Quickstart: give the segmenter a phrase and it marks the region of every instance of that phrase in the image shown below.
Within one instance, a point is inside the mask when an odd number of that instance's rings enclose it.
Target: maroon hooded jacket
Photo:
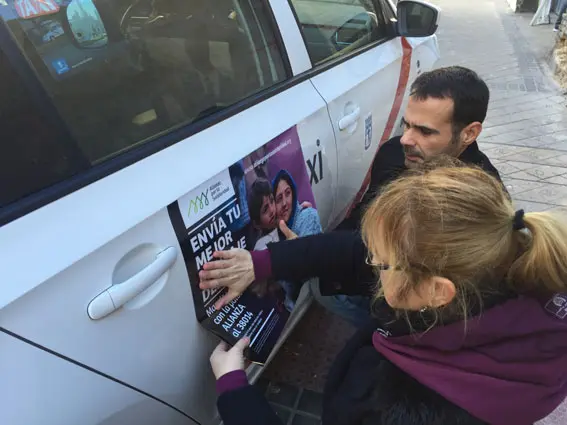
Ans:
[[[494,425],[530,425],[551,413],[567,397],[567,294],[556,294],[550,298],[543,299],[521,296],[494,307],[467,322],[465,334],[462,322],[434,328],[424,334],[388,337],[380,330],[374,334],[373,344],[380,353],[398,367],[421,383],[476,417]]]

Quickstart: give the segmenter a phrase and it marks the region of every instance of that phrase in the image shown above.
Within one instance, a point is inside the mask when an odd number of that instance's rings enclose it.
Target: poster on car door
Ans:
[[[199,186],[169,206],[168,211],[182,250],[191,286],[198,321],[207,329],[232,345],[245,336],[250,337],[250,348],[248,356],[251,361],[262,364],[267,360],[283,329],[292,311],[301,287],[301,282],[273,281],[255,281],[240,297],[218,311],[214,307],[215,302],[225,293],[225,288],[202,291],[199,287],[198,273],[206,262],[212,261],[214,252],[235,247],[250,250],[264,250],[269,243],[276,242],[284,238],[278,228],[278,223],[283,219],[290,229],[300,237],[321,232],[321,227],[302,152],[297,129],[293,127]]]

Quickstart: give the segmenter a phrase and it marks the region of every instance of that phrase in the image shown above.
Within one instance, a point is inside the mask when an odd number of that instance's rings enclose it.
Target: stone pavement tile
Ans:
[[[494,126],[486,126],[485,124],[482,135],[490,136],[501,135],[531,127],[534,124],[527,120],[517,122],[504,124]]]
[[[544,117],[551,114],[560,112],[564,112],[564,108],[560,108],[552,110],[551,112],[546,109],[540,109],[524,111],[519,113],[512,114],[504,117],[509,117],[508,119],[512,122],[519,121],[525,119],[533,119],[537,117]],[[559,124],[558,122],[554,124]]]
[[[515,141],[508,143],[510,144],[518,146],[530,147],[539,148],[549,148],[551,143],[551,141],[547,142],[541,139],[545,139],[545,137],[530,137],[532,138],[518,139]]]
[[[559,131],[565,131],[563,130],[557,130],[557,123],[550,123],[552,124],[548,124],[536,125],[535,126],[528,128],[529,132],[535,136],[540,136],[544,138],[549,135],[557,133]]]
[[[544,184],[540,183],[534,183],[543,185],[539,188],[521,192],[511,195],[516,199],[524,201],[529,201],[557,205],[567,205],[567,186],[557,185],[548,183]]]
[[[510,132],[505,134],[501,134],[488,138],[487,141],[492,143],[496,143],[504,145],[510,145],[541,148],[547,147],[555,141],[553,140],[545,141],[545,137],[538,134],[530,129],[525,129],[527,130]]]
[[[493,149],[495,149],[501,146],[501,144],[495,141],[497,140],[490,138],[481,138],[481,140],[477,142],[481,150],[486,153]]]
[[[507,177],[503,177],[503,181],[508,191],[513,198],[517,198],[523,200],[535,200],[531,199],[518,198],[518,196],[524,192],[536,190],[540,189],[546,185],[541,182],[537,182],[526,180],[514,179]]]
[[[497,163],[497,168],[500,174],[506,176],[513,178],[521,178],[523,177],[513,177],[514,174],[521,173],[530,168],[538,167],[537,165],[526,163],[517,162],[501,160],[501,161]],[[490,159],[490,150],[487,154]],[[528,180],[534,180],[529,178]],[[490,161],[494,163],[494,161]]]
[[[563,151],[555,151],[557,152],[554,156],[543,159],[534,160],[535,165],[536,164],[549,165],[561,167],[567,167],[567,154]]]
[[[550,95],[543,93],[516,93],[512,92],[508,93],[504,92],[503,93],[499,93],[494,96],[491,95],[491,100],[488,108],[496,108],[512,106],[520,104],[533,102],[548,98]]]
[[[493,137],[493,142],[497,143],[508,144],[517,144],[519,141],[533,137],[540,136],[539,134],[533,134],[528,132],[528,129],[524,129],[522,130],[507,131],[497,135]]]
[[[560,122],[562,122],[566,117],[566,112],[564,111],[565,112],[557,113],[545,116],[535,118],[530,120],[531,121],[535,123],[540,125],[549,124]]]
[[[509,105],[513,104],[516,102],[521,101],[521,99],[528,98],[531,96],[538,96],[539,99],[545,96],[545,95],[541,93],[534,93],[516,92],[498,91],[490,94],[491,104],[498,106]]]
[[[502,145],[497,148],[491,149],[490,154],[490,158],[504,158],[515,155],[519,155],[524,152],[530,149],[523,147],[504,145]],[[523,161],[526,162],[528,161]]]
[[[489,105],[489,111],[498,110],[502,108],[512,108],[519,105],[523,105],[541,101],[547,99],[549,96],[543,93],[529,93],[522,96],[502,97],[498,99],[492,97]]]
[[[514,167],[520,171],[526,170],[539,166],[536,164],[534,164],[523,162],[510,161],[506,160],[501,160],[502,162],[510,165]]]
[[[539,181],[548,179],[554,177],[562,175],[567,173],[567,168],[561,167],[550,166],[542,165],[538,165],[509,175],[510,178],[522,179]]]
[[[514,200],[513,202],[516,209],[522,209],[526,212],[540,212],[547,211],[554,208],[556,206],[554,205],[536,202],[519,200]]]
[[[524,102],[511,105],[504,107],[503,110],[489,111],[491,117],[498,117],[507,114],[513,114],[529,112],[532,113],[537,113],[538,116],[545,116],[557,113],[564,113],[566,108],[562,105],[550,102],[545,99],[541,99],[534,102]]]
[[[567,416],[567,398],[554,412],[545,418],[540,421],[536,422],[537,423],[533,425],[565,425]]]
[[[503,115],[489,119],[491,126],[494,126],[507,124],[521,121],[530,117],[520,117],[521,114],[505,114],[507,115]]]
[[[546,148],[563,151],[567,151],[567,140],[563,141],[562,141],[555,143],[550,144],[546,146]]]
[[[530,149],[523,148],[519,148],[518,147],[519,151],[514,153],[506,153],[511,151],[503,150],[499,158],[506,158],[507,160],[532,163],[546,165],[557,165],[552,163],[547,160],[550,158],[556,158],[560,156],[565,155],[563,151],[557,151],[549,149],[538,149],[534,148]],[[494,149],[490,152],[494,153],[497,149]],[[511,149],[514,146],[510,146]]]
[[[527,120],[539,119],[541,117],[548,115],[547,111],[541,110],[536,110],[530,111],[515,112],[502,115],[495,117],[489,117],[489,122],[491,126],[506,125],[513,123],[518,123],[523,122]]]
[[[555,176],[545,180],[544,182],[547,183],[563,185],[567,186],[567,174],[562,175],[556,176]],[[567,171],[567,168],[564,170]]]

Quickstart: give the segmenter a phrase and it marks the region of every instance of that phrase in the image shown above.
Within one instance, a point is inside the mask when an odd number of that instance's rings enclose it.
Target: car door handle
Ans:
[[[354,111],[346,115],[339,120],[338,124],[339,130],[343,131],[344,130],[350,127],[354,124],[355,124],[358,119],[360,115],[360,109],[358,106]]]
[[[168,270],[172,267],[176,260],[177,256],[177,249],[170,246],[156,255],[155,260],[150,264],[133,276],[121,283],[113,285],[95,297],[89,304],[87,308],[87,312],[90,318],[94,320],[101,319],[119,308],[151,286]]]

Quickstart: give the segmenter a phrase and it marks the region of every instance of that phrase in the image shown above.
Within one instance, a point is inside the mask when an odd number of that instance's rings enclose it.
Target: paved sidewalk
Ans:
[[[438,36],[443,58],[437,66],[462,65],[476,70],[487,82],[491,90],[491,100],[489,114],[479,141],[482,150],[488,155],[500,172],[518,208],[523,208],[528,212],[547,210],[567,205],[567,103],[542,62],[551,49],[553,37],[549,36],[549,47],[545,42],[545,27],[528,27],[530,17],[511,14],[505,0],[429,0],[443,8]],[[327,369],[335,355],[353,330],[346,323],[315,306],[293,334],[264,375],[272,383],[262,382],[262,386],[267,385],[267,394],[286,423],[290,425],[317,425],[319,412],[310,403],[317,403],[317,392],[322,391]],[[567,425],[567,404],[563,404],[553,415],[536,425]],[[532,35],[538,39],[528,39]]]
[[[504,0],[434,0],[443,10],[439,39],[442,55],[440,66],[459,64],[475,69],[487,82],[491,90],[491,103],[485,127],[479,141],[481,148],[490,158],[501,173],[508,188],[517,205],[527,211],[543,211],[567,204],[567,102],[549,75],[545,65],[540,62],[544,52],[530,50],[533,45],[526,38],[532,30],[534,37],[539,37],[543,27],[533,28],[528,26],[528,20],[521,16],[516,16],[509,11]]]

